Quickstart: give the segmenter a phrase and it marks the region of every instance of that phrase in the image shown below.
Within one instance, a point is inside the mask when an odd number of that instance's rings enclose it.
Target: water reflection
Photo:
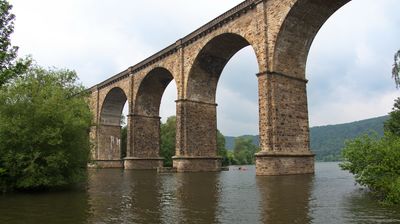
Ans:
[[[184,174],[176,174],[177,186],[177,197],[179,209],[182,213],[179,220],[175,223],[180,223],[184,224],[189,223],[203,223],[207,224],[212,223],[216,223],[216,212],[219,196],[219,182],[218,184],[219,173],[188,173]]]
[[[11,194],[0,196],[0,223],[12,224],[17,223],[31,224],[54,223],[88,223],[92,224],[127,223],[244,223],[376,223],[400,223],[400,207],[385,207],[380,204],[367,193],[354,184],[354,178],[349,174],[340,170],[336,163],[317,163],[315,176],[302,175],[298,176],[268,177],[256,177],[254,166],[247,167],[246,171],[240,170],[232,166],[229,172],[213,173],[159,174],[155,172],[145,172],[114,170],[90,170],[89,185],[87,191],[73,191],[53,193],[33,194]]]
[[[9,224],[32,224],[55,223],[86,223],[88,218],[89,213],[88,196],[86,192],[81,190],[71,192],[60,192],[42,193],[28,194],[20,193],[4,195],[0,195],[0,223]]]
[[[283,223],[285,224],[290,223],[309,223],[313,220],[309,215],[309,202],[311,193],[313,186],[313,175],[301,175],[297,176],[287,176],[265,177],[257,177],[256,180],[258,190],[260,193],[260,202],[261,222],[274,224]]]
[[[88,223],[161,223],[160,209],[161,203],[161,183],[155,172],[147,171],[138,172],[132,171],[109,170],[93,171],[91,176],[89,189],[91,209],[92,216]]]

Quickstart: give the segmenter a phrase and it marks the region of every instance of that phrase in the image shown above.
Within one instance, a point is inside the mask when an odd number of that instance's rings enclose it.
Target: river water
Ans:
[[[0,223],[10,224],[17,223],[29,224],[64,223],[186,223],[244,223],[248,224],[257,223],[285,224],[294,223],[400,223],[400,207],[385,207],[372,198],[367,192],[354,183],[353,177],[346,172],[340,170],[337,163],[316,163],[316,175],[310,175],[273,177],[256,177],[254,166],[247,166],[245,171],[239,171],[237,167],[230,167],[230,171],[217,173],[158,174],[154,172],[145,172],[114,170],[91,170],[87,190],[33,194],[15,194],[0,196]]]

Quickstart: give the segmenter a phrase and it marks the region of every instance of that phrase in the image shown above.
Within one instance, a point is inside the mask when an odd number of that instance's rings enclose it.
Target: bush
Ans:
[[[60,187],[76,183],[84,179],[90,150],[89,131],[91,123],[91,114],[84,96],[80,94],[85,88],[76,84],[77,77],[75,73],[67,70],[48,70],[38,67],[32,67],[23,75],[0,89],[0,191],[21,190],[33,190]]]
[[[385,136],[381,139],[379,139],[375,136],[370,136],[366,135],[347,142],[343,151],[343,157],[346,161],[340,164],[343,169],[348,171],[355,175],[355,179],[360,185],[368,187],[372,192],[386,203],[395,204],[400,204],[400,137],[387,132]]]

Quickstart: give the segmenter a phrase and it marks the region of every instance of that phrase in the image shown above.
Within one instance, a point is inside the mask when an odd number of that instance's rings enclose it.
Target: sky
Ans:
[[[167,0],[117,0],[70,0],[66,1],[42,0],[9,0],[14,7],[12,11],[16,16],[15,31],[12,37],[12,44],[19,46],[19,56],[31,55],[39,65],[46,67],[68,68],[76,71],[83,85],[90,87],[136,64],[198,28],[241,2],[241,0]],[[397,0],[353,0],[338,11],[324,24],[313,42],[307,62],[306,73],[308,81],[308,102],[310,126],[317,126],[350,122],[385,115],[391,110],[395,98],[399,96],[391,76],[394,54],[400,47],[400,6]],[[258,122],[257,63],[252,47],[247,47],[238,52],[228,63],[221,76],[217,91],[217,115],[218,127],[223,134],[233,136],[248,134],[258,134]],[[175,115],[176,88],[172,81],[163,96],[160,112],[163,122],[169,116]]]

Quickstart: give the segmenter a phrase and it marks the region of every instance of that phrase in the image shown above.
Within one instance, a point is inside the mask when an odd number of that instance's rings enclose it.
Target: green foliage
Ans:
[[[91,125],[92,116],[86,101],[87,97],[82,94],[83,87],[76,84],[77,78],[76,73],[66,70],[48,70],[38,67],[32,67],[22,76],[14,80],[12,84],[3,86],[0,91],[0,191],[15,190],[28,190],[45,189],[55,187],[60,187],[76,183],[85,178],[87,162],[89,158],[90,144],[88,133]]]
[[[173,165],[172,157],[175,155],[176,129],[176,118],[177,117],[173,116],[168,118],[165,124],[161,124],[161,140],[160,153],[161,157],[164,157],[164,166],[170,167],[174,166]]]
[[[13,7],[5,0],[0,0],[0,87],[7,83],[10,80],[24,73],[27,69],[30,63],[30,59],[17,60],[17,53],[18,47],[12,46],[10,39],[10,35],[14,32],[14,24],[15,16],[9,12]]]
[[[217,131],[217,148],[218,156],[222,157],[222,166],[228,166],[230,165],[230,161],[228,157],[228,152],[226,148],[225,147],[225,138],[223,134],[218,130]]]
[[[356,180],[358,183],[371,189],[373,193],[387,203],[396,204],[400,204],[400,137],[388,133],[387,135],[380,139],[376,136],[370,136],[366,135],[347,142],[343,152],[343,157],[346,161],[340,164],[341,168],[350,172],[355,175]]]
[[[395,135],[400,136],[400,98],[397,98],[395,101],[394,106],[392,112],[390,112],[390,118],[385,122],[384,127],[386,132],[389,132]]]
[[[360,184],[367,187],[376,195],[386,203],[391,204],[400,204],[400,98],[397,98],[389,118],[384,125],[385,136],[380,139],[376,136],[371,137],[366,135],[347,142],[343,152],[344,162],[340,164],[343,170],[347,170],[355,175],[356,181]],[[400,49],[395,55],[392,75],[395,80],[396,86],[398,89],[400,85]]]
[[[235,146],[233,152],[235,164],[240,165],[254,164],[254,159],[255,153],[259,150],[256,145],[253,144],[253,142],[252,138],[248,137],[239,137],[235,139]]]

